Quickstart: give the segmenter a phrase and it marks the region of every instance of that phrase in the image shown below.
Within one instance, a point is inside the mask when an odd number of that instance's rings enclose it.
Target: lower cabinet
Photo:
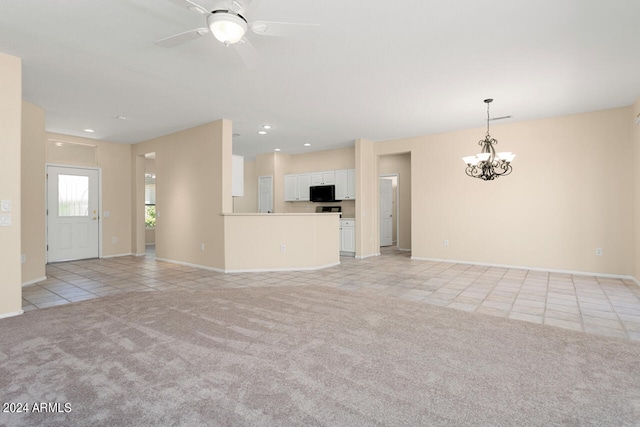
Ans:
[[[340,219],[340,254],[344,256],[355,256],[355,219]]]

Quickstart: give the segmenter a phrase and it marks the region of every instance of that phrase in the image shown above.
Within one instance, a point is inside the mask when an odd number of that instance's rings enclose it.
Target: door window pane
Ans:
[[[89,177],[85,176],[71,175],[64,175],[60,174],[58,177],[58,215],[62,217],[67,216],[89,216],[89,202],[88,198],[89,190]]]

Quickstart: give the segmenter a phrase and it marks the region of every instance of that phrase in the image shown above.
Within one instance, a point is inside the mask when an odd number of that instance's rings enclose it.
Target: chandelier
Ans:
[[[489,123],[490,119],[489,110],[489,105],[494,99],[485,99],[484,101],[487,105],[487,131],[484,139],[477,143],[482,147],[481,152],[475,155],[461,158],[467,166],[465,171],[468,176],[481,179],[486,181],[493,180],[501,176],[509,175],[512,171],[511,163],[515,157],[515,154],[508,152],[500,152],[496,154],[494,146],[499,142],[490,136],[489,129]]]

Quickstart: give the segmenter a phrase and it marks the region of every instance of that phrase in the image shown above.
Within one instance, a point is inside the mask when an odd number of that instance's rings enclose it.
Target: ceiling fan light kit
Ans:
[[[215,38],[226,45],[234,44],[240,41],[244,36],[247,30],[247,22],[242,16],[226,10],[213,11],[214,12],[207,16],[207,22],[210,29]]]
[[[207,27],[194,28],[156,41],[156,45],[167,48],[172,48],[207,35],[211,34],[219,41],[229,48],[232,44],[234,49],[248,68],[252,68],[261,63],[261,57],[250,42],[251,35],[248,30],[251,29],[251,33],[258,36],[308,38],[317,37],[319,33],[319,25],[315,24],[263,21],[248,21],[245,17],[248,10],[254,0],[218,0],[216,5],[219,9],[211,10],[197,3],[193,0],[168,0],[191,12],[206,16]]]
[[[511,163],[516,155],[510,152],[500,152],[496,154],[494,146],[499,142],[490,136],[489,129],[490,116],[489,111],[489,105],[494,99],[485,99],[484,101],[487,105],[487,131],[484,139],[477,143],[482,147],[481,152],[472,156],[466,156],[462,158],[467,166],[465,171],[468,176],[481,179],[487,181],[496,179],[497,177],[509,175],[512,171]]]

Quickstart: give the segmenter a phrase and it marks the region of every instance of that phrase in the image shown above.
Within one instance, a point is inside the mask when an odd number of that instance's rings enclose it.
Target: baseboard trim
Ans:
[[[399,251],[404,252],[409,252],[413,249],[407,248],[409,249],[403,248],[398,248]]]
[[[132,256],[133,255],[130,251],[129,253],[116,254],[110,255],[104,255],[100,258],[104,259],[120,257],[128,256]]]
[[[134,256],[139,257],[145,256],[147,254],[143,252],[144,253],[138,253],[134,254]]]
[[[24,314],[24,312],[23,310],[19,310],[17,311],[8,313],[0,314],[0,319],[12,317]]]
[[[44,276],[33,280],[22,283],[22,287],[24,287],[35,284],[42,281],[46,280],[47,278],[48,277]]]
[[[428,258],[417,257],[411,256],[412,260],[439,262],[455,264],[462,264],[482,266],[526,270],[565,274],[589,276],[618,279],[630,280],[640,286],[640,281],[631,275],[625,275],[605,273],[589,272],[569,270],[532,267],[503,264],[488,263],[446,259]]]
[[[328,264],[316,267],[287,268],[276,268],[254,269],[224,269],[179,261],[156,257],[155,260],[191,267],[198,268],[221,273],[247,273],[270,272],[278,272],[301,271],[309,271],[318,270],[339,265],[340,262]]]
[[[355,256],[356,259],[364,259],[372,257],[380,256],[382,254],[379,252],[377,253],[371,254],[359,256]]]
[[[225,273],[224,269],[217,268],[213,267],[190,263],[169,259],[156,257],[155,260],[157,261],[161,261],[179,265],[198,268],[216,272]]]
[[[288,268],[279,268],[257,269],[249,269],[227,270],[223,271],[226,273],[246,273],[269,272],[280,272],[303,271],[312,271],[319,270],[335,266],[340,265],[341,262],[333,263],[314,267]]]

